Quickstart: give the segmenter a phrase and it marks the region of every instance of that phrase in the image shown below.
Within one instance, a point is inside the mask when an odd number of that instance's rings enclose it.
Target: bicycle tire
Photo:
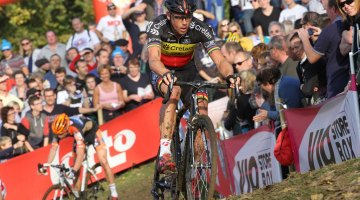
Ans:
[[[213,199],[215,190],[215,186],[217,169],[217,159],[218,155],[217,146],[217,139],[213,125],[210,118],[206,115],[196,115],[192,122],[192,126],[191,133],[187,135],[186,140],[185,164],[186,164],[185,174],[186,186],[186,196],[188,200],[202,199]]]
[[[68,187],[64,187],[59,184],[55,184],[57,185],[52,185],[45,193],[42,199],[43,200],[49,200],[66,199],[74,199],[75,197],[72,193]],[[61,194],[61,190],[63,190],[65,193],[65,197],[64,194]]]
[[[88,199],[94,199],[94,200],[98,199],[98,197],[97,195],[99,191],[105,191],[98,178],[88,171],[86,174],[86,178],[85,180],[87,184],[85,186],[85,190],[81,195],[81,199],[87,200]],[[96,172],[98,168],[100,168],[102,167],[100,163],[97,163],[90,169],[94,172]]]

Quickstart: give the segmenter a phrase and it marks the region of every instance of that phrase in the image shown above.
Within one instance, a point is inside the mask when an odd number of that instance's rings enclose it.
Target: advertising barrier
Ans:
[[[334,163],[340,163],[360,156],[359,119],[356,114],[356,107],[354,110],[354,105],[356,105],[356,92],[352,91],[348,91],[346,94],[342,94],[335,97],[318,106],[301,109],[293,109],[285,110],[285,114],[286,118],[294,155],[296,170],[303,173],[311,170],[315,170],[327,165]]]
[[[238,195],[251,192],[255,189],[260,188],[277,183],[282,181],[281,171],[280,166],[274,155],[275,137],[271,129],[266,126],[263,126],[250,131],[246,134],[236,136],[232,138],[220,142],[218,173],[216,189],[225,196],[228,196],[234,194]]]
[[[113,120],[104,124],[100,128],[106,136],[106,142],[108,149],[108,158],[110,166],[114,173],[122,171],[140,163],[155,157],[157,153],[159,145],[159,112],[161,104],[161,100],[157,99],[144,105]],[[46,163],[50,147],[48,146],[29,153],[19,156],[0,164],[0,178],[5,183],[7,190],[7,200],[14,200],[23,199],[36,200],[41,199],[47,189],[58,180],[55,171],[50,171],[48,175],[38,175],[37,168],[38,163]],[[53,163],[56,164],[60,163],[68,165],[73,159],[72,150],[73,138],[66,138],[60,142],[59,150]],[[97,158],[94,150],[90,148],[90,159],[93,163]],[[102,170],[99,175],[103,178]]]

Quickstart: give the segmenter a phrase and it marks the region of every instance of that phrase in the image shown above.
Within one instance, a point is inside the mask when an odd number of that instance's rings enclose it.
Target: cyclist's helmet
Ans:
[[[196,5],[195,0],[165,0],[165,6],[168,10],[170,12],[179,13],[177,14],[191,15],[196,9]]]
[[[68,131],[70,124],[70,120],[68,116],[64,113],[63,113],[59,115],[54,119],[54,120],[52,124],[52,129],[53,133],[57,135],[61,135]]]

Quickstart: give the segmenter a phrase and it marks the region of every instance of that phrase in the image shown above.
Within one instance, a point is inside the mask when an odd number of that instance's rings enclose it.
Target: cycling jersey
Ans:
[[[193,17],[191,22],[187,33],[179,38],[176,36],[172,30],[170,21],[167,18],[165,14],[164,14],[157,17],[157,18],[150,22],[147,28],[148,40],[147,47],[157,46],[161,46],[161,61],[166,67],[175,68],[182,68],[191,61],[193,60],[193,54],[197,44],[201,42],[208,54],[215,50],[219,49],[215,42],[215,35],[213,29],[205,23]]]
[[[99,144],[99,140],[102,140],[102,136],[101,132],[98,128],[98,125],[94,121],[89,118],[81,116],[73,116],[69,118],[70,120],[70,125],[68,131],[69,135],[73,136],[74,138],[74,152],[76,148],[85,148],[85,145],[94,145],[96,148]],[[59,142],[60,138],[56,136],[55,135],[53,142],[53,144],[57,144]]]

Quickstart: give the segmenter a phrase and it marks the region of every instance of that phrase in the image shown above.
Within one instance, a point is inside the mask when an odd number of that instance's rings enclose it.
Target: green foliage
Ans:
[[[71,19],[74,17],[80,17],[85,23],[94,21],[92,0],[20,0],[16,3],[4,7],[0,7],[0,39],[5,38],[9,40],[13,45],[15,52],[19,47],[20,40],[25,37],[32,39],[35,47],[43,47],[46,43],[45,32],[52,29],[57,35],[59,41],[65,43],[72,34],[73,32],[71,25]]]

